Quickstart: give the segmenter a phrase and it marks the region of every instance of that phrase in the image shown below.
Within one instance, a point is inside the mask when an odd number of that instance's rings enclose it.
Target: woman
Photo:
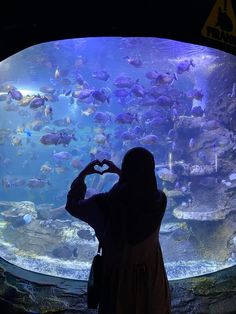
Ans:
[[[88,223],[95,231],[97,237],[102,244],[104,261],[103,286],[99,308],[99,314],[170,314],[170,293],[159,240],[159,232],[167,201],[165,194],[157,188],[155,173],[155,163],[153,155],[143,147],[136,147],[129,150],[123,158],[121,170],[110,161],[106,160],[102,162],[95,160],[86,167],[73,182],[67,197],[66,210],[72,215]],[[95,195],[85,200],[86,186],[84,182],[86,175],[97,173],[102,174],[106,172],[119,174],[119,179],[109,192]],[[97,165],[101,166],[105,164],[109,167],[103,173],[93,168]]]

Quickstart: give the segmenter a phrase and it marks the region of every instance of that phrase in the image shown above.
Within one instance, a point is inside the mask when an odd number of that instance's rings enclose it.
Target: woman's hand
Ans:
[[[97,170],[94,168],[96,165],[101,166],[101,162],[99,160],[95,160],[91,162],[80,172],[80,173],[77,177],[72,183],[71,185],[71,189],[77,188],[76,187],[78,183],[79,185],[79,182],[84,181],[85,177],[88,175],[97,173],[99,174],[103,174],[98,170]]]
[[[98,173],[98,174],[102,174],[102,172],[94,168],[96,166],[102,166],[102,163],[97,159],[91,162],[82,170],[80,174],[81,174],[85,177],[87,175]]]
[[[102,174],[107,173],[114,173],[120,175],[121,171],[112,161],[104,159],[102,162],[102,165],[106,165],[109,167],[103,171]]]

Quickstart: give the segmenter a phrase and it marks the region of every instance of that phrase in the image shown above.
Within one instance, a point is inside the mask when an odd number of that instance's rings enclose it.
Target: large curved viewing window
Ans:
[[[89,161],[95,159],[110,159],[119,166],[124,155],[129,148],[136,146],[145,146],[154,154],[156,163],[156,175],[159,188],[165,191],[168,201],[166,212],[161,226],[160,237],[168,279],[175,279],[210,273],[235,264],[236,260],[236,103],[236,57],[215,49],[167,39],[153,38],[98,37],[62,40],[39,44],[28,48],[0,62],[0,160],[1,164],[0,215],[0,256],[11,263],[28,270],[60,277],[87,280],[90,263],[97,249],[97,240],[93,230],[85,223],[70,216],[64,209],[67,193],[72,181]],[[88,189],[86,197],[110,189],[117,179],[116,174],[90,175],[86,180]]]

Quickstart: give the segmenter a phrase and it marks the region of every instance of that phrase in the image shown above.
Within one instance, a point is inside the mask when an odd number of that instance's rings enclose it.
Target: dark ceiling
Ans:
[[[208,17],[208,16],[217,0],[184,0],[142,1],[111,1],[107,4],[101,0],[99,1],[87,1],[86,5],[80,1],[70,1],[52,2],[48,1],[30,2],[30,5],[22,4],[22,0],[16,3],[10,2],[5,4],[5,9],[1,11],[0,26],[1,43],[0,46],[0,61],[23,49],[39,43],[61,39],[85,37],[104,36],[137,36],[160,37],[183,41],[208,46],[226,51],[236,55],[236,46],[227,45],[217,41],[205,38],[201,34],[201,30]],[[221,0],[224,1],[231,1],[235,13],[236,11],[236,0]]]

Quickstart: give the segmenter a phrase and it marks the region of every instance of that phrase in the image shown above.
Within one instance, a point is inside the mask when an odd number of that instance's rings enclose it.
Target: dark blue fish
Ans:
[[[69,144],[72,139],[75,141],[77,141],[77,140],[74,135],[75,134],[70,135],[65,133],[60,132],[60,133],[55,132],[54,134],[53,132],[51,133],[46,134],[41,137],[40,142],[45,145],[57,145],[62,144],[65,146]]]
[[[145,91],[144,87],[140,84],[136,83],[136,85],[135,83],[131,89],[132,94],[136,96],[137,97],[144,97],[145,95]]]
[[[143,62],[137,57],[130,57],[127,56],[123,58],[128,60],[126,61],[131,65],[132,65],[137,68],[139,68],[143,66]]]
[[[135,140],[136,138],[136,134],[131,131],[124,131],[120,136],[120,138],[124,141],[131,140]]]
[[[81,91],[78,98],[81,100],[83,100],[89,97],[94,91],[95,90],[85,89]]]
[[[104,123],[104,124],[111,120],[111,118],[109,114],[108,113],[100,112],[99,111],[95,113],[94,116],[94,122],[99,123]]]
[[[143,97],[139,102],[139,105],[142,106],[156,106],[157,104],[157,102],[155,98],[147,96]]]
[[[96,90],[92,92],[92,97],[96,100],[103,103],[106,101],[109,103],[109,96],[107,96],[105,92],[103,91],[105,90]]]
[[[116,96],[114,97],[121,98],[125,98],[130,95],[130,91],[129,90],[124,88],[119,88],[121,89],[117,89],[113,91],[113,94]]]
[[[177,74],[181,74],[187,71],[189,71],[191,65],[193,67],[196,65],[193,63],[193,59],[189,59],[191,60],[184,60],[180,62],[177,66]]]
[[[128,112],[124,113],[121,113],[116,116],[115,120],[117,123],[124,124],[131,124],[134,120],[139,121],[137,120],[137,116],[136,112],[135,114]]]
[[[69,119],[65,117],[66,118],[58,119],[53,121],[53,124],[60,127],[68,126],[71,122],[70,119]]]
[[[162,95],[163,93],[163,91],[164,93],[166,89],[165,85],[163,89],[163,86],[152,86],[148,91],[148,95],[152,96],[152,97],[156,98]]]
[[[122,75],[118,77],[117,77],[113,84],[118,88],[131,88],[135,83],[135,82],[132,78]]]
[[[110,77],[110,76],[106,71],[102,70],[101,71],[97,71],[93,72],[92,77],[100,80],[107,81]]]
[[[11,97],[13,99],[19,101],[23,98],[23,96],[20,91],[15,88],[11,88],[8,92],[8,93]]]
[[[155,71],[150,71],[145,74],[146,78],[148,78],[150,80],[156,80],[159,74],[158,72],[154,70]]]
[[[167,72],[165,73],[159,73],[156,79],[154,84],[159,85],[166,85],[164,84],[173,85],[171,84],[175,81],[173,80],[177,80],[177,76],[176,73],[173,73]]]
[[[38,96],[36,96],[30,101],[29,105],[31,109],[36,109],[42,106],[44,106],[45,102],[45,101],[49,100],[45,97],[41,97],[39,94]]]
[[[171,106],[171,105],[173,102],[171,98],[167,96],[163,95],[162,95],[158,97],[156,101],[158,105],[165,106]]]

